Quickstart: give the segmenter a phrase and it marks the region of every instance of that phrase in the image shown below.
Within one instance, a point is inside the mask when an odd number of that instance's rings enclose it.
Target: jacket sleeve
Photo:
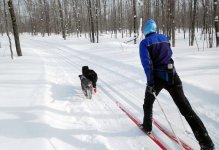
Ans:
[[[149,52],[146,44],[142,41],[140,44],[140,56],[141,62],[145,72],[147,80],[147,85],[152,86],[154,85],[153,70],[153,66],[152,61],[151,61]]]

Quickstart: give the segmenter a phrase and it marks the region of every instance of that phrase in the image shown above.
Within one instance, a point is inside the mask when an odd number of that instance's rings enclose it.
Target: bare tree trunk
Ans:
[[[186,16],[184,15],[182,16],[182,20],[183,24],[182,22],[183,28],[184,38],[185,40],[186,26],[186,22],[185,24],[186,18]],[[186,4],[185,0],[183,0],[182,8],[183,6],[182,10],[183,9],[182,13],[183,11],[183,14],[186,14]]]
[[[0,30],[2,37],[4,32],[3,29],[3,22],[4,22],[2,18],[3,18],[3,12],[1,11],[1,7],[0,10]],[[1,1],[0,3],[1,5]]]
[[[160,18],[159,13],[160,15],[159,4],[159,0],[155,0],[154,4],[155,2],[154,6],[155,4],[155,14],[154,12],[155,16],[156,17],[154,17],[157,23],[157,24],[162,25],[161,21],[160,23]],[[159,33],[160,28],[161,27],[157,26],[157,32]]]
[[[164,2],[165,1],[161,0],[161,5],[162,13],[162,17],[161,15],[162,19],[161,18],[162,24],[161,22],[162,26],[162,30],[163,34],[166,34],[166,29],[165,18],[166,14],[164,13],[166,12],[165,9],[164,5],[165,7]]]
[[[0,6],[0,30],[2,37],[4,32],[3,29],[3,24],[4,20],[3,17],[4,19],[3,15],[4,16],[2,11],[1,8]],[[1,3],[3,2],[0,1],[0,5],[3,5]],[[0,46],[0,48],[1,48],[1,47]]]
[[[120,22],[119,27],[120,31],[122,35],[122,39],[124,37],[124,33],[122,32],[124,32],[123,23],[124,18],[123,17],[123,1],[121,0],[119,2],[119,15],[120,13],[119,18],[119,24]]]
[[[117,23],[117,17],[116,19],[117,15],[117,12],[116,7],[115,0],[113,0],[113,10],[112,8],[113,12],[113,29],[115,38],[117,38],[117,32],[118,28]]]
[[[177,10],[175,15],[175,22],[176,30],[178,27],[178,33],[180,33],[181,25],[182,25],[182,21],[178,18],[176,16],[179,16],[180,10],[180,1],[178,0],[177,5]]]
[[[17,54],[18,56],[22,56],[21,48],[20,45],[19,34],[17,25],[16,21],[16,17],[14,11],[12,0],[8,0],[8,4],[9,10],[11,17],[13,30],[15,42]]]
[[[171,8],[170,6],[171,10],[170,12],[172,13],[170,13],[171,27],[171,32],[172,42],[172,46],[175,47],[175,0],[171,0]]]
[[[45,26],[46,30],[45,28],[46,31],[48,36],[50,35],[50,22],[49,9],[49,5],[47,1],[45,0],[44,1],[44,8],[45,18],[44,23],[45,21]]]
[[[89,18],[88,16],[89,20],[90,30],[91,33],[90,38],[92,43],[96,42],[95,41],[94,32],[94,23],[93,19],[92,10],[91,0],[86,1],[88,2],[88,10]]]
[[[192,23],[191,26],[192,24],[191,29],[191,46],[195,45],[194,44],[195,34],[195,26],[196,16],[197,4],[197,0],[194,0],[193,7]]]
[[[104,20],[103,18],[104,22],[104,26],[106,34],[107,32],[107,13],[106,10],[107,12],[106,6],[107,8],[107,2],[108,1],[104,0]]]
[[[102,1],[98,0],[98,9],[99,23],[99,27],[100,33],[103,33],[103,29],[102,20],[102,9],[101,5],[102,7],[101,2]]]
[[[192,0],[188,2],[189,4],[189,20],[193,19],[192,18]],[[191,28],[192,24],[191,26],[191,21],[189,21],[189,46],[191,46]]]
[[[17,4],[18,10],[17,14],[19,15],[17,15],[18,19],[17,18],[18,22],[18,25],[21,25],[21,18],[20,7],[21,9],[20,5],[20,1],[19,0]],[[22,28],[20,26],[19,29],[20,33],[22,33]]]
[[[78,3],[77,2],[79,1],[72,0],[72,3],[73,7],[72,5],[73,11],[73,12],[75,20],[74,22],[75,22],[76,31],[77,35],[78,38],[79,36],[79,31],[80,33],[79,24],[79,20],[78,22],[79,18],[78,20],[79,13],[77,11]]]
[[[78,25],[80,36],[81,38],[82,34],[81,36],[82,30],[82,23],[81,23],[83,20],[82,21],[83,17],[83,13],[82,4],[80,8],[81,10],[80,14],[78,11],[78,17],[77,15],[78,21]]]
[[[147,12],[146,10],[147,14],[147,18],[151,18],[151,0],[147,0]]]
[[[138,43],[137,42],[136,36],[137,38],[136,31],[137,20],[136,7],[136,0],[133,0],[133,13],[134,17],[133,15],[134,23],[134,44]]]
[[[214,19],[215,32],[216,36],[216,47],[219,47],[219,25],[218,27],[219,23],[218,25],[219,18],[217,17],[219,17],[217,13],[217,10],[218,0],[214,0],[214,9],[213,7],[214,11],[213,9],[214,13],[214,17],[213,15]]]
[[[95,42],[99,43],[99,26],[98,15],[98,13],[99,15],[98,10],[99,12],[98,7],[99,9],[98,4],[98,0],[96,0],[96,6],[95,10],[96,16],[96,37],[97,41]]]
[[[167,8],[166,12],[167,10],[167,18],[166,16],[167,21],[166,25],[167,31],[167,35],[169,39],[172,39],[171,34],[171,0],[167,0],[167,5],[166,10]]]
[[[66,39],[66,34],[65,29],[64,20],[62,8],[60,0],[58,0],[59,12],[60,17],[61,21],[62,35],[64,39],[65,41]]]
[[[8,37],[9,41],[9,45],[11,54],[11,59],[13,59],[13,54],[11,40],[8,29],[8,25],[7,16],[6,4],[5,0],[3,0],[4,6],[4,13],[5,23],[5,27],[6,33]]]
[[[43,5],[41,0],[39,0],[39,2],[40,8],[39,6],[40,14],[40,31],[42,36],[44,37],[45,33],[45,21],[44,17],[45,15],[45,11],[43,9]]]
[[[32,35],[34,35],[36,31],[35,32],[35,28],[32,14],[32,1],[28,0],[23,1],[26,3],[27,10],[29,15],[30,26]]]

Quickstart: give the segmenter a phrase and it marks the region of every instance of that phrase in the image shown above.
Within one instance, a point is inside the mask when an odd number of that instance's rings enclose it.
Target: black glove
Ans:
[[[153,95],[153,93],[156,93],[156,91],[155,91],[153,86],[151,86],[147,85],[147,92],[148,92]]]

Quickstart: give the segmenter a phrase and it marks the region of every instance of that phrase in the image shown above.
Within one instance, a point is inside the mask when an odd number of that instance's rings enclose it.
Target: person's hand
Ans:
[[[147,92],[148,92],[153,95],[155,93],[157,92],[155,91],[153,86],[151,86],[147,85]]]

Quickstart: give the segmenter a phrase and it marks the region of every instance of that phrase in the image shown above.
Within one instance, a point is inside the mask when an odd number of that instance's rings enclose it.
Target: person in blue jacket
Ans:
[[[183,115],[190,126],[195,136],[199,143],[202,150],[210,150],[214,149],[214,145],[204,125],[192,108],[188,100],[184,94],[182,83],[175,69],[174,62],[172,58],[172,52],[168,38],[162,34],[157,34],[157,27],[155,22],[153,19],[149,19],[143,27],[143,31],[146,38],[142,40],[140,44],[140,57],[146,76],[147,80],[147,84],[145,94],[144,104],[143,105],[144,115],[142,127],[147,133],[151,133],[152,129],[152,110],[155,99],[154,92],[157,96],[162,89],[166,89],[170,94],[181,113]]]

